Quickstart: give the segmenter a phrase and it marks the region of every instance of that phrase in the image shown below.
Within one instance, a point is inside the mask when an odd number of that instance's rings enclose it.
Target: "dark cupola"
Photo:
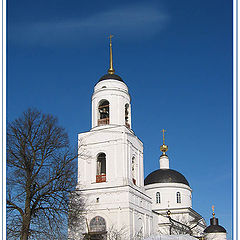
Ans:
[[[210,220],[210,225],[204,230],[205,236],[206,234],[206,239],[208,239],[209,234],[212,235],[222,235],[216,238],[217,239],[227,239],[225,238],[226,236],[226,232],[225,228],[219,225],[218,218],[215,218],[214,206],[212,206],[213,214],[212,212],[213,217]]]
[[[157,183],[181,183],[189,186],[189,184],[185,177],[182,174],[175,170],[171,169],[158,169],[151,173],[146,177],[144,181],[144,185],[147,185]]]

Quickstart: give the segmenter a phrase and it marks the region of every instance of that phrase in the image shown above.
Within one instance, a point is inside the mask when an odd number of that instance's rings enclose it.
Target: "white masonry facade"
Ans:
[[[74,240],[81,239],[149,239],[154,236],[184,235],[186,239],[201,239],[205,236],[204,231],[207,226],[201,215],[192,209],[192,190],[188,182],[182,174],[169,168],[169,159],[166,154],[167,148],[165,143],[161,146],[162,154],[159,160],[160,168],[147,176],[144,181],[143,148],[143,143],[134,133],[132,129],[131,106],[131,100],[127,86],[121,78],[115,74],[112,65],[112,53],[110,42],[110,66],[109,73],[103,76],[94,87],[92,98],[92,126],[90,131],[78,134],[79,148],[77,191],[84,200],[85,204],[79,228],[69,228],[69,239]],[[119,236],[113,238],[112,233]]]

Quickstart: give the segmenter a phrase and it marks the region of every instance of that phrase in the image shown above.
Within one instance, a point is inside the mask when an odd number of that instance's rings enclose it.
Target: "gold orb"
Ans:
[[[168,146],[164,144],[160,146],[160,150],[164,153],[168,151]]]

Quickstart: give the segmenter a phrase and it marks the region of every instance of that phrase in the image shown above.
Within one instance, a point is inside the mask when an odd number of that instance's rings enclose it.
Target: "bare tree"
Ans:
[[[81,192],[77,190],[76,190],[72,192],[71,191],[69,203],[68,222],[68,239],[70,240],[81,239],[83,238],[83,234],[85,227],[86,222],[85,211],[86,210],[85,205],[86,205],[85,200],[82,196]]]
[[[34,109],[29,109],[19,118],[8,124],[7,131],[7,229],[8,239],[19,239],[23,240],[32,239],[67,239],[67,233],[68,194],[74,188],[76,181],[76,165],[77,151],[72,151],[70,147],[66,131],[58,125],[57,119],[51,115],[46,115]]]
[[[140,240],[144,239],[142,231],[142,228],[138,231],[132,236],[128,236],[128,228],[127,226],[123,226],[119,229],[118,230],[115,226],[111,226],[107,231],[107,240]]]
[[[107,234],[107,240],[125,240],[127,239],[126,234],[127,236],[127,228],[128,227],[124,226],[119,229],[117,229],[113,226],[112,226],[108,229]]]

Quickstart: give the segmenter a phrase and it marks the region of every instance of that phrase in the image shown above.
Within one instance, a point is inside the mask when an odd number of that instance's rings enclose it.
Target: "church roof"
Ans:
[[[144,185],[147,185],[157,183],[180,183],[185,184],[189,186],[189,184],[185,177],[182,174],[175,170],[169,169],[159,169],[151,173],[146,177],[144,181]]]
[[[121,77],[115,74],[106,74],[100,78],[98,82],[105,80],[112,79],[117,80],[123,82],[124,82]]]
[[[226,233],[226,232],[225,228],[219,225],[218,222],[218,218],[213,217],[213,218],[210,219],[210,226],[207,227],[204,231],[204,233]]]
[[[222,233],[220,232],[226,233],[226,232],[225,228],[219,225],[211,225],[207,227],[204,231],[204,233]]]

